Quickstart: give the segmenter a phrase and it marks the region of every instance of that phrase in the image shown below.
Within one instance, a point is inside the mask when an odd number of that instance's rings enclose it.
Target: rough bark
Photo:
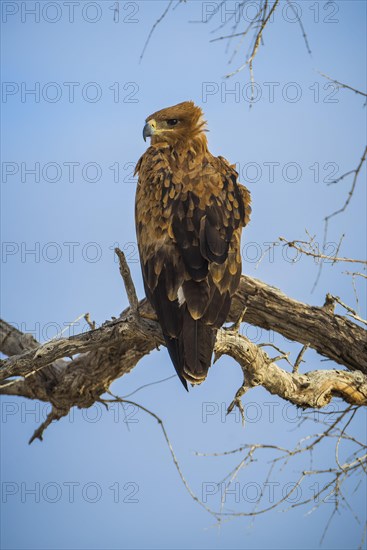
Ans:
[[[281,334],[288,339],[309,345],[320,354],[351,370],[359,370],[367,375],[367,332],[360,326],[343,316],[334,314],[333,305],[329,303],[321,307],[311,306],[290,298],[279,290],[251,277],[242,276],[240,286],[232,305],[229,320],[235,320],[240,314],[244,307],[246,307],[245,321],[249,323]]]
[[[321,408],[328,404],[333,397],[339,397],[354,405],[367,405],[367,376],[360,371],[330,370],[316,370],[301,374],[297,372],[288,372],[280,367],[261,349],[246,338],[232,330],[223,330],[216,341],[216,356],[219,357],[224,354],[231,356],[240,364],[244,375],[244,385],[238,390],[233,404],[241,407],[238,399],[247,391],[253,387],[261,385],[268,391],[302,408]]]
[[[321,307],[310,306],[290,298],[277,289],[248,276],[242,276],[240,287],[233,301],[228,321],[237,321],[244,312],[244,320],[251,324],[280,333],[287,338],[308,345],[323,356],[345,366],[348,370],[313,371],[306,374],[290,373],[278,366],[259,348],[233,330],[222,329],[218,334],[216,349],[217,356],[225,353],[235,358],[241,366],[245,377],[245,385],[238,391],[236,405],[239,398],[249,387],[261,384],[270,392],[302,407],[321,407],[327,404],[334,395],[341,397],[346,401],[358,405],[367,404],[367,350],[366,331],[359,325],[342,316],[334,314],[332,305]],[[108,388],[113,381],[131,371],[141,358],[163,343],[162,334],[153,312],[145,299],[138,303],[138,316],[134,308],[127,308],[118,319],[104,323],[101,327],[69,338],[62,338],[40,345],[31,336],[23,334],[2,320],[0,324],[0,350],[10,357],[0,362],[0,394],[17,395],[49,402],[54,406],[47,424],[67,414],[72,406],[83,408],[92,406]],[[64,359],[75,355],[75,359]],[[42,437],[42,431],[36,437]]]

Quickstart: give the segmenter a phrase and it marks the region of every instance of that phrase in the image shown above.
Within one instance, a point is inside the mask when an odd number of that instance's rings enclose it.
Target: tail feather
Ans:
[[[185,389],[188,390],[187,382],[183,376],[183,366],[184,362],[181,351],[182,347],[178,338],[173,338],[165,334],[164,336],[168,352],[177,374]]]
[[[191,317],[190,313],[186,311],[183,317],[183,327],[181,339],[181,344],[183,348],[184,365],[183,366],[183,375],[187,380],[193,384],[199,384],[204,381],[210,368],[212,355],[215,342],[216,330],[204,323],[201,319],[195,320]]]
[[[213,327],[209,326],[202,320],[194,320],[186,307],[183,316],[183,321],[182,330],[177,338],[173,338],[165,335],[165,339],[168,351],[176,371],[180,379],[187,391],[187,381],[193,385],[201,384],[205,379],[210,368],[217,330]]]

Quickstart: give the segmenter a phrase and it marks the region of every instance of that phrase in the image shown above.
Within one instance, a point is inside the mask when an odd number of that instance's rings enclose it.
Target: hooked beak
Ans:
[[[154,132],[154,127],[148,122],[147,122],[144,127],[143,130],[143,137],[145,142],[146,140],[146,138],[149,137],[153,136]]]

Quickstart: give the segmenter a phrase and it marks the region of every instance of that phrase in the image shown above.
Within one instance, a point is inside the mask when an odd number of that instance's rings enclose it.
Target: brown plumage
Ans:
[[[249,191],[237,182],[238,172],[222,157],[214,157],[208,149],[202,110],[189,101],[156,112],[147,118],[143,133],[144,139],[151,136],[151,145],[137,163],[136,171],[139,175],[136,197],[136,230],[146,296],[156,312],[172,362],[181,381],[187,389],[187,381],[193,384],[200,384],[206,377],[210,365],[217,331],[225,321],[230,307],[232,297],[238,286],[241,273],[241,252],[240,243],[242,227],[247,224],[251,210]]]

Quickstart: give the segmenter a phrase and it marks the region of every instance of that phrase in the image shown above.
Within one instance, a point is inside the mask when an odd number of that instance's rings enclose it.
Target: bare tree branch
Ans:
[[[242,276],[239,289],[234,298],[228,320],[236,321],[232,328],[219,330],[215,351],[217,357],[225,353],[235,358],[241,366],[244,374],[244,383],[238,391],[232,406],[238,406],[243,413],[241,398],[251,387],[260,384],[269,391],[299,406],[316,408],[325,406],[333,396],[339,396],[349,403],[361,405],[366,403],[366,376],[367,372],[366,333],[360,326],[343,317],[334,314],[333,308],[309,306],[291,299],[278,290],[250,277]],[[118,319],[104,323],[101,327],[67,338],[60,338],[38,345],[34,339],[27,338],[3,321],[0,326],[0,350],[15,354],[0,362],[0,394],[18,395],[50,402],[52,411],[30,440],[42,439],[43,432],[52,422],[66,415],[71,407],[88,408],[108,390],[112,381],[131,371],[142,357],[163,343],[162,332],[146,299],[136,304],[135,289],[129,272],[125,270],[123,252],[118,252],[123,277],[132,307],[126,309]],[[288,357],[279,349],[280,356],[271,360],[267,354],[237,332],[244,317],[246,321],[263,328],[275,330],[286,337],[308,345],[323,355],[356,372],[340,371],[314,371],[300,376],[295,368],[291,374],[281,368],[274,362]],[[76,356],[69,361],[62,358]]]
[[[367,374],[367,353],[366,331],[346,318],[335,314],[322,307],[310,306],[289,298],[279,290],[253,278],[242,276],[239,289],[233,300],[230,315],[228,320],[232,321],[237,319],[245,307],[247,308],[245,316],[246,322],[268,330],[274,330],[288,339],[309,345],[322,355],[353,370],[360,370]]]
[[[362,328],[345,318],[327,311],[321,307],[310,306],[289,298],[277,289],[250,277],[242,276],[240,287],[234,299],[228,321],[237,320],[246,307],[245,318],[247,322],[266,329],[276,331],[287,338],[307,344],[324,356],[351,369],[367,372],[365,332]],[[0,381],[15,376],[28,376],[38,371],[58,359],[82,353],[99,350],[120,345],[131,345],[134,350],[142,349],[142,353],[137,353],[135,364],[130,353],[131,360],[122,372],[113,372],[120,376],[131,369],[141,357],[164,342],[158,325],[154,320],[154,314],[145,299],[139,305],[140,316],[136,319],[129,307],[119,319],[105,323],[100,328],[66,338],[57,339],[0,362]],[[66,362],[65,368],[70,372],[76,362],[85,361],[79,357],[73,362]],[[1,340],[6,343],[7,333]]]
[[[119,261],[120,273],[123,279],[131,311],[136,314],[138,307],[139,302],[137,296],[134,284],[131,277],[131,272],[124,254],[119,248],[115,248],[115,252],[118,257]]]
[[[302,374],[288,372],[278,366],[267,354],[245,337],[232,330],[222,329],[217,339],[215,350],[217,357],[224,354],[232,357],[240,364],[248,387],[262,386],[268,391],[298,406],[305,408],[321,408],[328,404],[333,396],[342,397],[346,402],[356,405],[367,405],[367,376],[358,371],[351,372],[336,370],[317,370]]]
[[[177,470],[181,480],[187,491],[194,500],[208,512],[213,515],[215,515],[195,494],[192,490],[183,474],[181,469],[179,463],[168,435],[163,422],[161,418],[152,411],[141,405],[135,402],[121,398],[115,395],[108,391],[108,392],[113,398],[112,400],[104,399],[103,402],[107,404],[113,402],[122,403],[120,404],[126,403],[131,404],[139,408],[152,417],[157,421],[163,433],[164,438],[168,447],[170,451],[173,462]]]
[[[324,228],[323,249],[324,252],[327,241],[329,221],[335,216],[340,214],[346,210],[354,193],[359,174],[364,163],[366,159],[367,153],[367,146],[366,146],[363,153],[359,163],[355,169],[350,171],[338,178],[335,182],[342,180],[345,176],[354,173],[352,184],[346,200],[343,206],[339,209],[326,216],[324,219]],[[313,288],[313,291],[317,285],[321,275],[323,264],[321,262],[319,269]]]
[[[16,355],[20,354],[26,350],[34,349],[38,347],[39,343],[34,339],[32,335],[23,333],[4,321],[5,320],[0,319],[0,351],[8,356]]]
[[[339,87],[351,90],[357,94],[367,98],[367,93],[363,92],[362,92],[351,86],[340,82],[334,79],[322,72],[318,71],[318,72],[321,76],[334,83],[338,85]]]
[[[303,254],[319,259],[323,259],[331,261],[334,263],[336,262],[359,263],[363,265],[367,265],[367,260],[362,260],[344,257],[339,257],[334,255],[330,256],[316,251],[318,249],[312,247],[313,243],[309,241],[305,241],[297,240],[290,241],[283,237],[279,237],[279,241],[285,243],[288,247],[293,248],[297,250]]]
[[[328,498],[333,497],[334,507],[330,520],[342,502],[351,512],[356,521],[361,524],[360,518],[354,513],[341,489],[344,482],[357,474],[365,474],[367,470],[367,445],[350,436],[346,431],[355,416],[357,408],[351,406],[338,414],[335,420],[322,431],[305,437],[299,440],[293,448],[285,448],[274,444],[252,443],[244,444],[239,448],[228,451],[211,453],[196,452],[196,456],[226,456],[240,454],[242,460],[217,484],[218,488],[217,494],[220,499],[220,509],[216,512],[211,505],[211,512],[216,514],[219,522],[225,517],[227,521],[239,517],[253,517],[279,507],[291,496],[294,491],[304,483],[305,479],[322,479],[326,481],[312,485],[314,489],[309,497],[296,498],[284,511],[312,503],[314,507],[307,513],[311,513],[322,505]],[[251,510],[229,511],[223,510],[231,485],[243,469],[251,467],[252,463],[261,461],[261,455],[271,452],[274,458],[270,459],[270,466],[258,498]],[[271,500],[271,506],[260,506],[263,502],[266,488],[270,486],[275,477],[279,486],[279,475],[291,461],[294,469],[294,457],[301,456],[309,457],[310,467],[300,471],[296,482],[288,483],[289,490],[280,498]],[[327,440],[335,441],[335,465],[330,460],[330,467],[326,469],[315,465],[320,442]],[[341,442],[351,444],[355,447],[345,462],[339,462],[338,453]],[[312,419],[305,416],[301,420],[306,422]],[[275,465],[280,466],[275,476]],[[329,526],[329,522],[322,536],[324,537]],[[322,450],[320,458],[324,458]],[[318,421],[320,425],[326,423]]]
[[[151,29],[143,47],[143,49],[139,59],[139,62],[141,62],[143,58],[148,45],[155,29],[161,22],[165,17],[169,11],[172,5],[173,1],[174,0],[169,0],[168,4],[163,12],[160,17],[156,20]]]
[[[259,12],[258,16],[259,28],[256,32],[254,43],[251,53],[249,57],[244,64],[243,64],[233,72],[227,74],[225,78],[229,78],[240,72],[248,65],[250,73],[250,78],[252,90],[251,95],[251,103],[254,97],[253,93],[254,83],[253,62],[258,52],[258,50],[262,40],[263,33],[266,27],[280,0],[275,0],[274,4],[269,10],[269,12],[265,16],[269,1],[265,0],[263,9]]]
[[[356,169],[352,170],[338,178],[335,182],[339,181],[345,177],[345,176],[353,173],[354,175],[351,188],[349,192],[346,200],[343,206],[325,218],[325,222],[327,222],[333,217],[345,211],[345,210],[349,204],[354,192],[358,177],[361,170],[362,166],[366,159],[367,151],[367,146],[366,146],[363,153],[359,163]],[[326,243],[326,238],[325,241]]]
[[[290,6],[294,14],[295,14],[300,27],[305,44],[308,53],[311,57],[312,54],[308,40],[308,38],[303,25],[302,21],[293,5],[293,3],[289,0],[287,0],[288,5]]]

